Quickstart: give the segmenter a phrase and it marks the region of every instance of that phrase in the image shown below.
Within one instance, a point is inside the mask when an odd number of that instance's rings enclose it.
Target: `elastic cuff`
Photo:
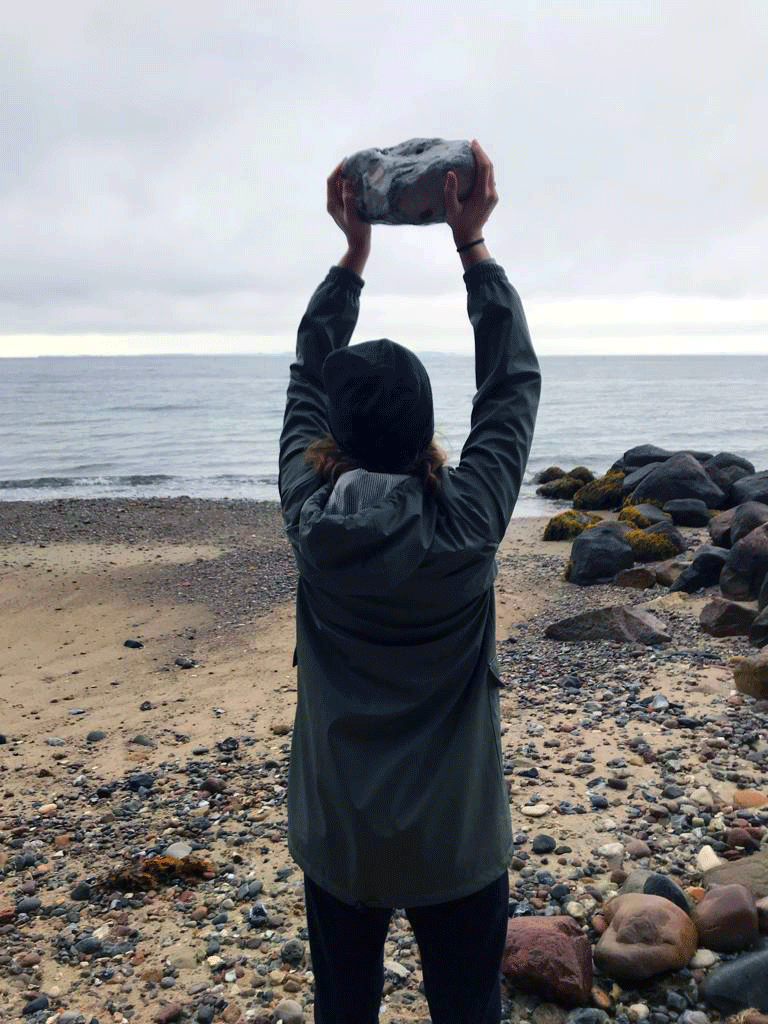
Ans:
[[[330,269],[328,277],[332,281],[336,281],[347,286],[355,289],[359,292],[365,284],[364,280],[357,274],[348,268],[333,265]]]
[[[506,275],[503,269],[492,257],[476,264],[471,267],[463,274],[463,278],[468,290],[473,287],[485,281],[494,280],[498,280],[506,282]]]

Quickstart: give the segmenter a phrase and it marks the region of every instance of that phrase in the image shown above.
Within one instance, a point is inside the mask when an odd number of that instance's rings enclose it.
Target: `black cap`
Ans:
[[[386,338],[369,341],[335,350],[325,358],[322,369],[323,381],[328,399],[328,415],[331,432],[340,450],[362,463],[367,470],[382,472],[402,472],[432,441],[434,433],[434,416],[431,386],[426,369],[417,356],[406,348]]]

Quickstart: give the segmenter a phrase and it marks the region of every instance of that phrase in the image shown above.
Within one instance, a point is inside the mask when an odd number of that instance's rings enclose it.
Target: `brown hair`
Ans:
[[[339,449],[335,440],[329,433],[325,437],[310,444],[305,452],[305,460],[324,481],[335,483],[342,473],[359,468],[365,468],[359,460],[345,454]],[[439,486],[439,471],[447,460],[447,455],[433,440],[411,464],[400,471],[420,478],[427,494],[434,494]]]

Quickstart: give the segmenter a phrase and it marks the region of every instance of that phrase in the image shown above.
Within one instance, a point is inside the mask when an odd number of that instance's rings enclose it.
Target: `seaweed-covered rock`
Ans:
[[[709,508],[722,508],[725,501],[725,493],[714,484],[699,461],[688,453],[680,453],[673,456],[656,467],[641,480],[632,493],[633,503],[649,500],[657,500],[665,503],[674,499],[689,498],[701,500]]]
[[[670,515],[666,513],[656,504],[648,502],[630,506],[635,508],[638,513],[648,520],[651,526],[661,523],[672,523]]]
[[[733,484],[732,493],[736,504],[754,500],[768,505],[768,470],[741,478]]]
[[[586,467],[582,466],[578,466],[571,469],[568,475],[576,478],[580,480],[585,484],[594,481],[595,475]]]
[[[631,547],[635,560],[641,562],[652,562],[664,560],[672,557],[678,553],[676,546],[670,538],[661,532],[651,533],[643,529],[635,529],[628,532],[624,538]]]
[[[565,540],[572,539],[581,534],[584,530],[601,522],[601,517],[594,513],[570,509],[553,517],[548,522],[542,538],[547,541]]]
[[[542,497],[554,499],[564,499],[569,500],[584,486],[583,482],[577,478],[566,475],[555,479],[547,483],[541,485],[536,489],[536,493]]]
[[[683,536],[670,520],[666,520],[654,524],[646,528],[644,532],[651,534],[660,534],[665,536],[675,547],[677,554],[682,554],[687,548],[687,542]]]
[[[757,527],[768,521],[768,505],[761,502],[747,501],[737,506],[734,510],[730,529],[731,547]]]
[[[565,577],[571,582],[581,586],[601,582],[610,582],[619,570],[631,567],[635,560],[631,547],[624,538],[620,523],[603,523],[585,530],[576,537],[572,545],[570,562]]]
[[[546,468],[538,474],[535,480],[536,484],[545,484],[567,475],[566,472],[559,467],[553,466]]]
[[[609,471],[605,475],[582,486],[573,496],[573,502],[574,508],[589,510],[617,509],[621,506],[623,473],[616,471]]]
[[[637,529],[643,529],[651,525],[651,521],[644,515],[633,505],[628,505],[623,508],[619,514],[618,521],[626,523]]]
[[[757,599],[768,569],[768,522],[753,530],[735,544],[730,551],[720,577],[720,585],[723,596],[738,600]]]
[[[699,619],[702,630],[715,637],[738,636],[748,636],[756,616],[756,609],[743,604],[716,597],[702,609]]]
[[[680,526],[696,527],[707,526],[710,520],[709,511],[705,503],[698,499],[687,499],[674,499],[665,503],[662,510],[670,514],[675,525]]]
[[[729,548],[732,546],[730,533],[731,525],[735,512],[735,508],[731,508],[719,513],[710,520],[708,528],[714,544],[723,548]]]

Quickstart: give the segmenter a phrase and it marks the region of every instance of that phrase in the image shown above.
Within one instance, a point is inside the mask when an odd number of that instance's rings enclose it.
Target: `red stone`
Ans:
[[[500,968],[512,986],[531,992],[547,1000],[573,1005],[589,1005],[593,979],[593,969],[591,947],[580,927],[572,918],[564,917],[543,917],[513,918],[508,921],[506,944]]]

